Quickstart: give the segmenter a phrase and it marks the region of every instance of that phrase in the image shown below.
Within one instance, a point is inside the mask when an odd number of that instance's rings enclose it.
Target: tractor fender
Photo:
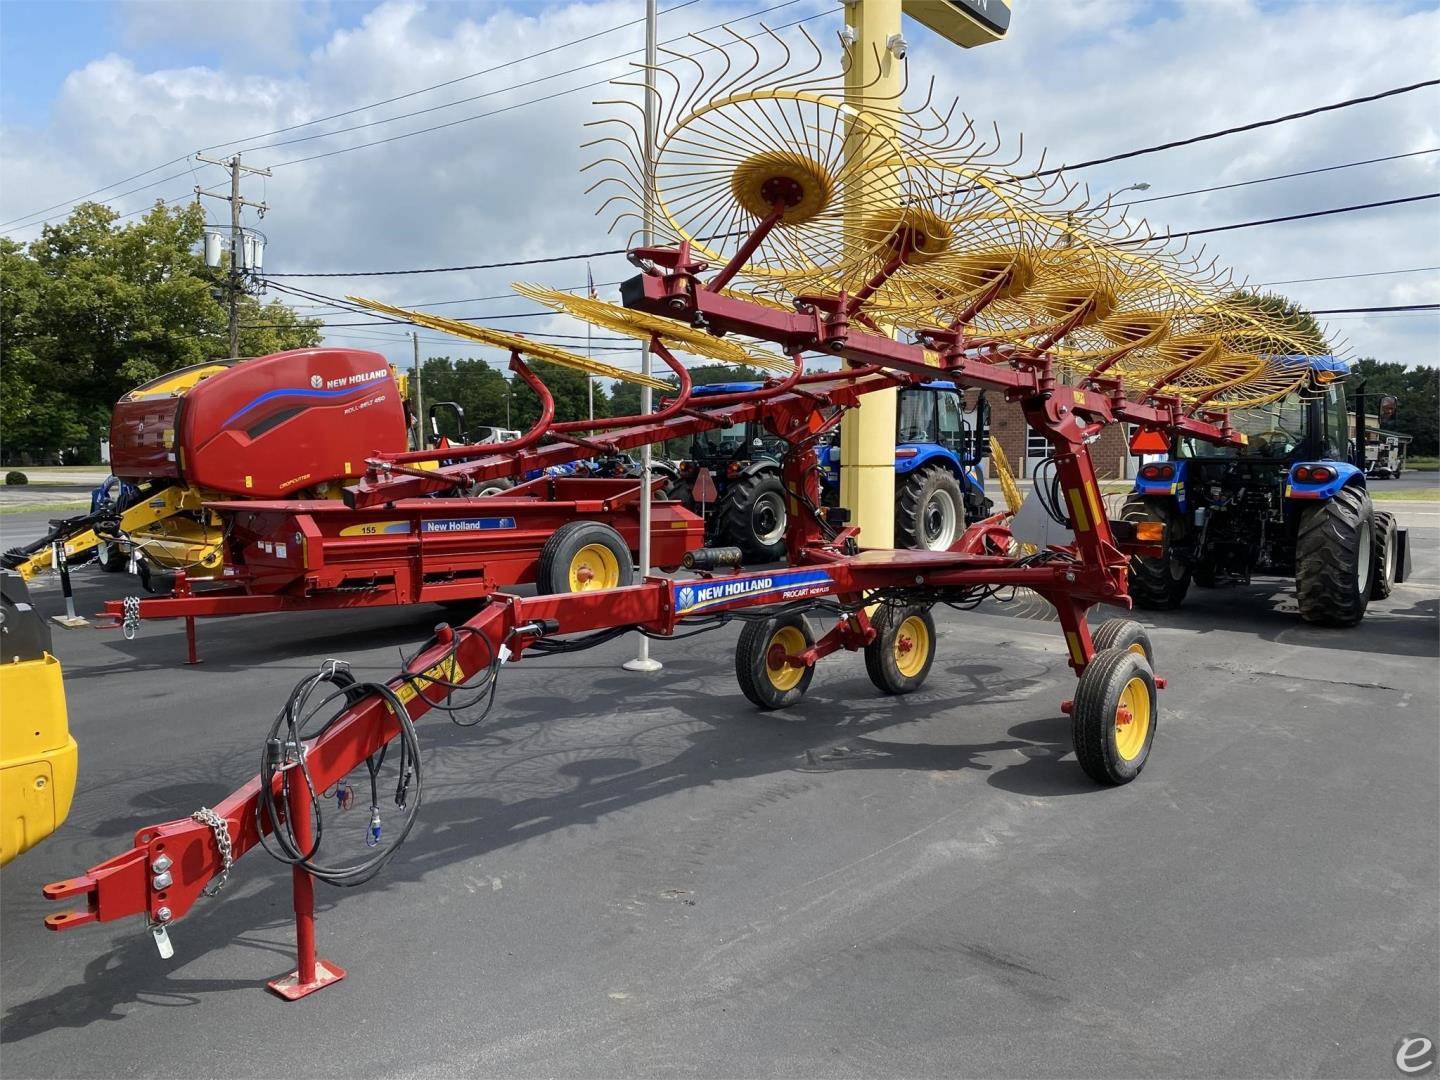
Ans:
[[[958,455],[939,444],[907,443],[898,445],[896,449],[895,467],[896,475],[901,477],[934,464],[942,464],[951,471],[964,486],[966,481],[959,463]]]
[[[1350,486],[1365,487],[1364,474],[1358,467],[1348,462],[1336,461],[1293,462],[1288,472],[1283,494],[1287,500],[1326,500],[1332,498],[1343,488]],[[1318,482],[1299,479],[1296,473],[1303,469],[1311,469],[1322,466],[1334,471],[1330,479]]]
[[[734,476],[726,478],[731,482],[748,478],[764,472],[772,472],[779,476],[780,466],[778,462],[770,458],[761,458],[749,462],[743,469]]]
[[[1168,458],[1152,464],[1172,466],[1174,470],[1172,477],[1151,479],[1137,473],[1133,489],[1135,495],[1147,497],[1171,497],[1175,499],[1177,509],[1181,514],[1188,513],[1188,500],[1186,490],[1186,482],[1188,470],[1188,460]]]

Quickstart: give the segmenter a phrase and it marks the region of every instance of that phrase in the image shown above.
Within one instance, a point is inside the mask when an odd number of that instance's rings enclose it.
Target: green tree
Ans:
[[[1400,363],[1383,363],[1370,358],[1362,358],[1343,384],[1349,406],[1353,408],[1353,397],[1363,384],[1367,400],[1367,413],[1376,414],[1382,397],[1391,396],[1396,397],[1396,412],[1393,419],[1385,423],[1385,428],[1413,437],[1409,453],[1434,456],[1440,449],[1440,368],[1421,366],[1410,368]]]
[[[0,413],[6,455],[51,458],[62,453],[72,460],[94,461],[108,429],[111,408],[121,394],[171,370],[228,355],[227,312],[214,292],[221,279],[204,264],[199,248],[204,226],[203,211],[192,205],[169,208],[158,204],[137,220],[122,225],[116,212],[102,204],[84,203],[27,245],[0,238]],[[319,321],[300,319],[281,303],[262,304],[246,297],[244,321],[266,326],[249,332],[241,341],[257,353],[316,344]]]

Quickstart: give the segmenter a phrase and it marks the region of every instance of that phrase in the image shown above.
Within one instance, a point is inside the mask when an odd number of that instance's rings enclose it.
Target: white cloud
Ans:
[[[267,266],[273,270],[359,269],[468,264],[612,248],[579,170],[594,90],[521,104],[625,69],[623,62],[526,86],[515,85],[640,46],[641,28],[600,33],[637,17],[633,2],[479,9],[401,2],[378,5],[353,27],[334,30],[284,77],[262,73],[273,68],[231,53],[220,66],[144,71],[124,55],[107,56],[69,75],[42,130],[4,129],[0,218],[7,219],[224,139],[288,127],[572,40],[581,42],[549,56],[307,129],[243,144],[247,163],[275,165],[274,178],[246,180],[246,194],[269,201]],[[917,25],[908,27],[913,75],[929,74],[972,115],[1025,135],[1029,161],[1047,144],[1051,163],[1080,160],[1278,114],[1428,77],[1440,28],[1438,12],[1364,2],[1303,6],[1202,2],[1151,7],[1108,2],[1018,5],[1009,41],[959,53]],[[1436,93],[1427,91],[1078,173],[1098,193],[1146,180],[1155,195],[1440,145]],[[1255,282],[1440,264],[1440,232],[1432,203],[1213,235],[1208,248]],[[1203,227],[1437,190],[1439,154],[1140,206],[1155,223],[1178,229]],[[511,274],[478,272],[414,277],[297,282],[325,293],[357,291],[406,304],[504,293]],[[1440,300],[1440,274],[1302,284],[1281,290],[1317,309]],[[164,30],[153,12],[131,17],[131,35],[219,33],[227,8],[264,12],[241,32],[298,48],[300,20],[320,15],[276,5],[201,5],[215,15],[208,29],[182,4]],[[1409,362],[1437,363],[1437,319],[1337,320],[1359,354]],[[762,7],[706,2],[665,17],[664,37]],[[446,130],[299,164],[286,162],[482,112],[496,113]],[[270,145],[480,94],[491,96],[414,119],[287,145]],[[335,343],[372,342],[397,359],[409,359],[400,327],[335,329]],[[520,270],[514,275],[572,288],[586,280],[583,262]],[[187,191],[194,180],[186,175],[121,201],[122,211]],[[444,313],[471,316],[527,309],[519,300],[451,306]],[[594,259],[596,281],[617,280],[632,271],[621,258]],[[767,18],[783,23],[823,8],[806,0]],[[433,351],[470,354],[465,345],[436,341]],[[828,46],[835,20],[810,25]],[[179,171],[174,168],[136,180],[134,187]],[[221,177],[213,167],[199,175],[209,185]]]

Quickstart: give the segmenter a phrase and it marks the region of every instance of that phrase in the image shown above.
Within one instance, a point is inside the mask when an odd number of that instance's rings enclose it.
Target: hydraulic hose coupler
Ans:
[[[744,559],[740,548],[733,546],[699,548],[685,553],[682,559],[682,566],[688,570],[711,570],[723,567],[739,567]]]

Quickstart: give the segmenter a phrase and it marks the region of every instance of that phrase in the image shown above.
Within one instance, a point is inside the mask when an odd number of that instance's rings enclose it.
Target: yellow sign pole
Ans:
[[[894,541],[896,391],[890,390],[864,396],[863,405],[848,412],[841,424],[840,502],[850,511],[851,523],[861,527],[860,542],[867,547],[893,547]],[[901,92],[904,75],[904,61],[896,55],[891,42],[900,38],[902,11],[901,0],[851,0],[845,4],[846,26],[853,35],[846,85],[847,104],[862,110],[868,102],[885,106]],[[854,223],[882,207],[862,204],[846,207],[847,223]],[[864,202],[873,202],[878,185],[864,185],[869,196]],[[846,145],[851,154],[862,155],[866,148],[862,145]],[[871,139],[879,133],[875,127],[865,125]],[[867,138],[852,131],[851,139]]]

